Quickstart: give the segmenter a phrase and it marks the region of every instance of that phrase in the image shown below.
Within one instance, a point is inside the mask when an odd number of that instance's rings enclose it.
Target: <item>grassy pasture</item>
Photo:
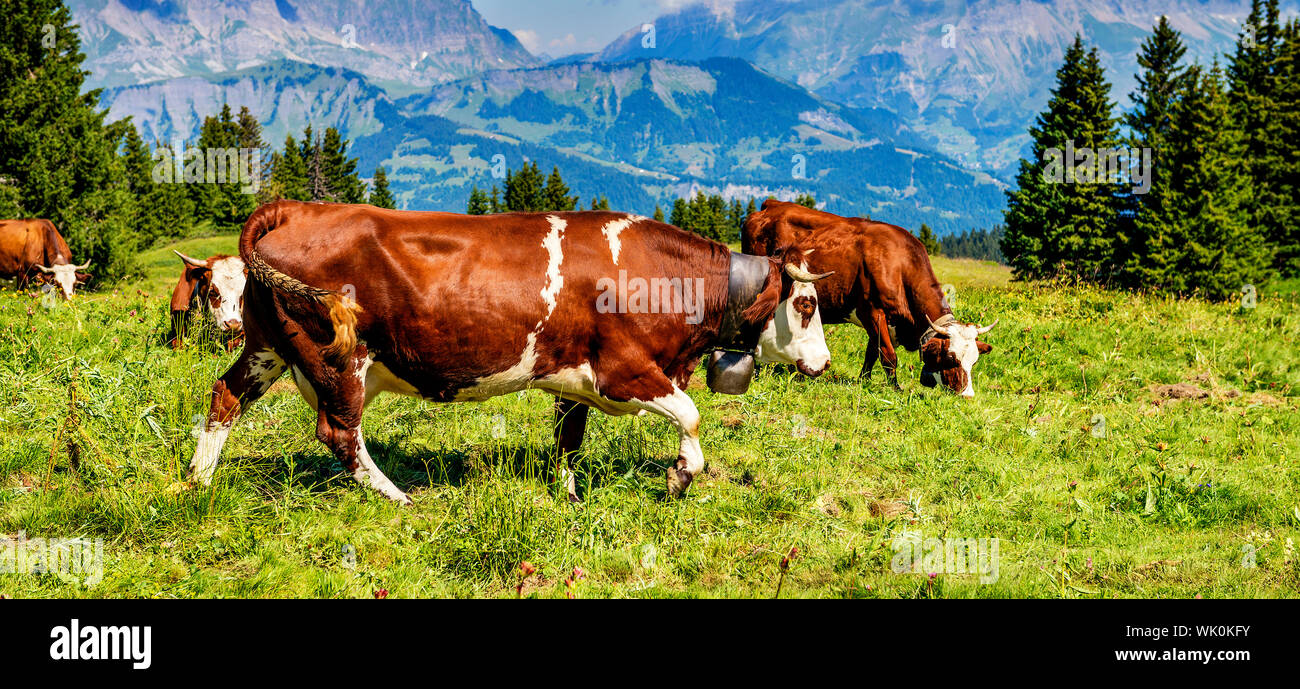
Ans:
[[[193,453],[195,420],[207,411],[207,389],[235,356],[203,341],[175,354],[163,346],[170,290],[180,265],[167,247],[143,255],[146,278],[48,308],[31,296],[0,290],[0,535],[104,538],[104,578],[92,588],[39,574],[0,574],[0,593],[12,597],[344,597],[515,596],[521,560],[537,565],[521,593],[538,596],[773,596],[783,554],[799,546],[781,587],[782,597],[1284,597],[1300,588],[1293,542],[1300,539],[1300,350],[1296,284],[1262,290],[1256,307],[1010,282],[1006,268],[964,260],[934,260],[941,281],[953,284],[959,318],[1002,323],[986,337],[995,349],[975,366],[975,401],[920,387],[916,354],[902,354],[901,392],[882,379],[857,380],[867,336],[853,325],[828,327],[833,371],[814,382],[781,370],[762,370],[746,397],[714,396],[704,388],[702,369],[689,389],[704,416],[700,435],[709,466],[683,500],[665,499],[663,467],[676,456],[676,435],[664,419],[592,416],[578,477],[582,505],[559,500],[550,485],[551,397],[534,391],[474,405],[440,405],[383,396],[368,409],[364,434],[380,467],[417,501],[400,508],[355,485],[313,435],[314,415],[285,378],[235,427],[211,490],[171,492]],[[972,574],[893,572],[894,544],[907,531],[929,538],[998,538],[998,580],[984,585]],[[195,256],[234,251],[233,236],[185,241],[175,248]],[[571,587],[564,583],[576,566],[587,575]]]

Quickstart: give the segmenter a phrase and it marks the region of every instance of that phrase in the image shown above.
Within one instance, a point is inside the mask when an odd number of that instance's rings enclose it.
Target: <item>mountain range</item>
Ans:
[[[467,0],[71,0],[91,76],[113,118],[130,116],[148,142],[195,136],[201,119],[226,103],[248,106],[264,124],[268,141],[277,145],[307,124],[337,127],[352,140],[365,175],[382,163],[404,208],[462,209],[470,186],[491,187],[494,155],[516,170],[527,159],[558,166],[574,191],[585,198],[605,194],[615,207],[643,213],[700,189],[738,199],[811,192],[833,212],[871,216],[913,228],[925,221],[942,234],[999,222],[1010,172],[1027,144],[1026,130],[1046,100],[1064,47],[1078,31],[1099,48],[1116,88],[1111,97],[1126,107],[1139,43],[1161,11],[1184,33],[1192,60],[1230,49],[1247,8],[1221,0],[1111,0],[1107,2],[1012,0],[721,0],[689,6],[656,19],[650,41],[639,25],[596,54],[569,56],[543,63],[505,30],[487,24]]]

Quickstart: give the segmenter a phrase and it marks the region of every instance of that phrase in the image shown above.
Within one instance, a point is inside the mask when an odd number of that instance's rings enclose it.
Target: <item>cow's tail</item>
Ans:
[[[322,351],[326,358],[340,365],[346,362],[355,350],[357,343],[357,315],[362,309],[351,297],[343,293],[311,286],[270,266],[255,249],[257,241],[281,223],[283,207],[279,202],[260,206],[247,220],[241,233],[239,244],[239,253],[250,274],[257,282],[283,294],[293,295],[317,302],[325,306],[334,331],[333,341]]]

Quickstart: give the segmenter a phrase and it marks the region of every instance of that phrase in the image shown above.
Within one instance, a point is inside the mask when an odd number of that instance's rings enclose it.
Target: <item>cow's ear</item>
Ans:
[[[85,283],[92,279],[93,275],[88,273],[80,272],[75,273],[75,278],[77,283]]]
[[[978,351],[981,355],[988,354],[992,350],[992,346],[982,341],[977,341],[976,343]]]
[[[188,266],[182,272],[180,279],[173,291],[171,302],[171,311],[187,311],[190,307],[190,303],[202,280],[206,279],[207,269]]]

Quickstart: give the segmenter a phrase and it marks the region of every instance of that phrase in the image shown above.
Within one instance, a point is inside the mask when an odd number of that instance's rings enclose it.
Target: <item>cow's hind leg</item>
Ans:
[[[329,378],[329,383],[311,379],[310,373],[306,376],[317,394],[317,436],[335,455],[343,466],[351,472],[354,479],[390,499],[408,505],[412,503],[411,498],[395,486],[379,468],[368,453],[360,428],[362,415],[367,401],[365,381],[370,362],[364,346],[359,346],[352,359],[349,369]]]
[[[569,502],[579,502],[576,492],[575,477],[573,469],[574,461],[583,441],[589,408],[586,404],[556,397],[555,406],[555,434],[557,449],[557,474],[567,491]]]
[[[204,485],[210,484],[224,444],[232,427],[244,410],[263,395],[285,370],[286,363],[270,349],[246,348],[240,357],[212,387],[212,399],[209,412],[199,438],[189,469],[189,480]]]

